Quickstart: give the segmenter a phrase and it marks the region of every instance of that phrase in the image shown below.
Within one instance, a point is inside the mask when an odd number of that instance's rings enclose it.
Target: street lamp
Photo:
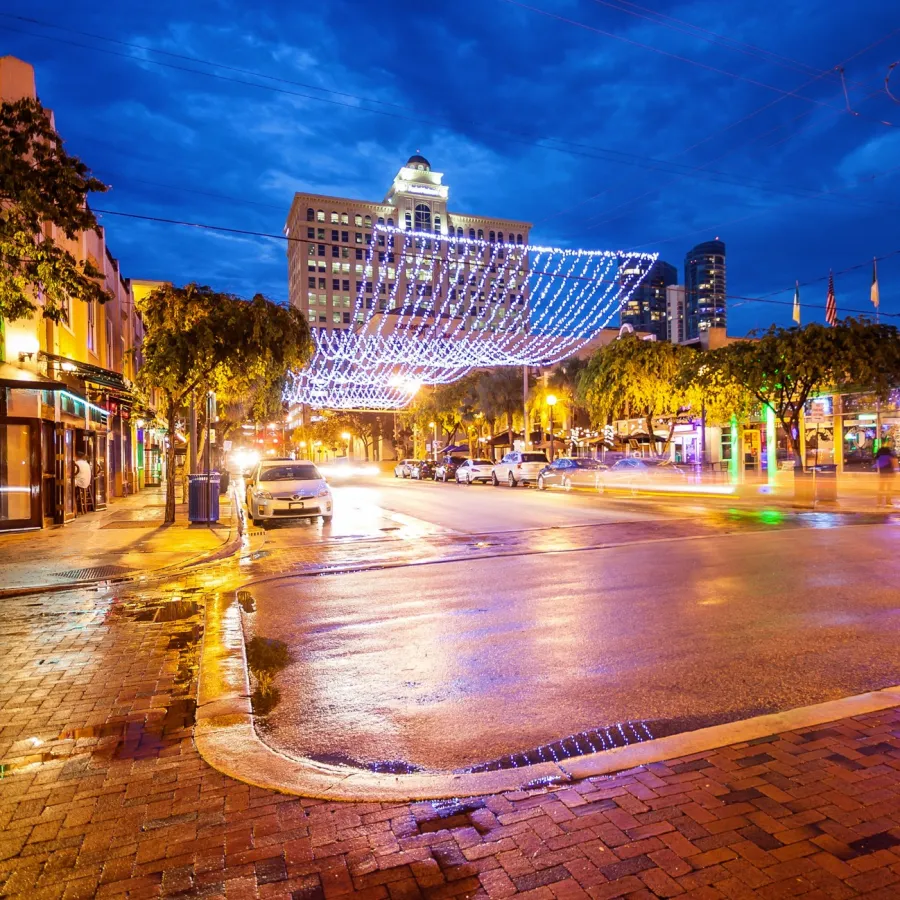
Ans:
[[[346,455],[349,460],[350,452],[350,442],[353,436],[348,432],[342,432],[341,437],[344,441],[346,445]]]
[[[548,394],[545,399],[549,409],[550,450],[550,461],[554,461],[554,456],[553,409],[557,402],[557,397],[552,394]]]
[[[429,427],[431,428],[433,433],[432,450],[432,454],[435,461],[437,460],[437,429],[436,422],[433,421],[429,423]]]

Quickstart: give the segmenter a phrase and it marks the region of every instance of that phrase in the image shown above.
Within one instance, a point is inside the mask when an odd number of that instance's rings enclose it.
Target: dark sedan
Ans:
[[[429,480],[433,479],[435,470],[435,465],[433,461],[429,460],[417,460],[410,464],[410,478],[418,480]]]
[[[439,460],[434,472],[434,480],[439,481],[446,482],[454,480],[458,468],[466,462],[466,457],[455,455],[446,456]]]
[[[582,487],[595,488],[599,473],[608,468],[595,459],[586,457],[561,457],[542,469],[538,476],[537,483],[539,489],[543,490],[553,487],[559,487],[569,491],[574,487]]]

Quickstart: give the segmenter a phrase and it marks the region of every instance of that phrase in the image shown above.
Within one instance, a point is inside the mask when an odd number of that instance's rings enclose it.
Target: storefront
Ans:
[[[0,514],[0,531],[39,528],[51,524],[65,524],[81,512],[105,507],[107,501],[106,456],[107,452],[108,412],[70,389],[66,383],[3,363],[0,367]],[[84,510],[79,510],[74,482],[74,463],[79,453],[83,453],[91,466],[93,474],[91,501]]]

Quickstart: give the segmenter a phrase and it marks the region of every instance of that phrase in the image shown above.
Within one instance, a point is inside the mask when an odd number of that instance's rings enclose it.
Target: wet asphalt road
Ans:
[[[398,760],[427,769],[463,768],[617,722],[641,721],[657,734],[840,697],[900,682],[900,524],[847,525],[835,517],[732,516],[688,505],[676,516],[592,496],[539,493],[535,490],[400,483],[384,480],[336,489],[335,523],[282,527],[267,532],[265,549],[290,564],[343,563],[357,572],[271,581],[252,587],[258,608],[247,624],[254,633],[287,641],[293,661],[277,678],[282,700],[260,726],[265,740],[284,752],[367,764]]]

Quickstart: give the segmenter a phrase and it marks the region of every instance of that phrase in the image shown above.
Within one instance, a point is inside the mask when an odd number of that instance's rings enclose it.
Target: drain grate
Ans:
[[[80,569],[76,569],[55,573],[55,576],[75,580],[92,580],[110,578],[129,573],[131,571],[124,567],[113,565],[106,565]]]
[[[561,740],[526,751],[506,756],[473,767],[467,770],[473,773],[523,767],[545,762],[561,762],[567,759],[647,740],[652,740],[653,736],[645,722],[626,722],[577,733]]]

